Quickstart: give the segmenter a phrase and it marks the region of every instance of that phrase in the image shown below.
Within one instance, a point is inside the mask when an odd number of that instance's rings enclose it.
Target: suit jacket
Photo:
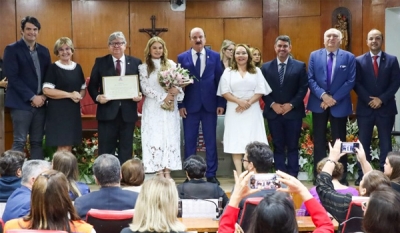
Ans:
[[[277,59],[264,63],[261,69],[263,75],[273,91],[268,95],[262,97],[265,104],[263,115],[268,119],[274,119],[279,115],[270,107],[273,102],[281,104],[288,103],[292,104],[294,108],[282,117],[289,119],[300,119],[305,117],[305,109],[303,100],[308,90],[308,81],[305,63],[289,58],[287,64],[282,87],[280,84],[278,68]]]
[[[3,66],[4,74],[8,79],[8,84],[5,105],[6,107],[23,110],[32,110],[31,101],[32,97],[37,94],[38,86],[38,78],[34,64],[30,54],[30,51],[23,39],[20,40],[5,47]],[[45,74],[51,63],[50,54],[48,49],[40,44],[36,43],[36,48],[40,64],[41,76],[40,94],[42,94],[41,87],[44,81]]]
[[[336,105],[332,106],[330,110],[332,115],[335,117],[346,117],[352,113],[352,107],[350,93],[355,84],[356,68],[355,56],[349,52],[344,50],[338,49],[337,53],[335,66],[330,87],[330,93],[336,101]],[[324,48],[312,52],[310,56],[308,67],[308,82],[311,93],[308,100],[307,109],[316,113],[321,113],[324,111],[320,106],[322,102],[321,96],[323,92],[327,92],[327,84],[326,80],[327,74],[327,56],[326,49]]]
[[[179,108],[186,108],[188,113],[194,113],[200,111],[202,105],[209,112],[216,112],[217,107],[221,107],[225,108],[226,103],[225,99],[216,95],[221,75],[223,71],[221,66],[220,57],[218,53],[208,49],[205,49],[206,53],[206,66],[203,73],[201,77],[197,74],[192,58],[191,49],[178,55],[178,63],[184,68],[189,70],[191,75],[196,76],[196,79],[193,84],[186,86],[184,91],[185,93],[185,97],[183,101],[179,104]]]
[[[135,205],[138,195],[138,193],[126,190],[123,190],[119,187],[102,187],[98,190],[79,197],[75,200],[74,205],[76,209],[79,216],[85,221],[87,212],[91,209],[114,210],[121,210],[134,209]]]
[[[122,116],[125,122],[134,122],[138,119],[137,110],[137,103],[131,99],[119,100],[111,100],[104,104],[100,104],[96,99],[97,95],[105,93],[103,91],[102,77],[109,76],[117,76],[111,53],[105,56],[97,58],[91,72],[90,81],[88,87],[88,91],[90,95],[94,102],[98,104],[97,109],[96,119],[102,121],[112,120],[116,118],[116,117],[121,106]],[[125,75],[139,75],[138,67],[142,62],[137,58],[130,56],[125,55],[126,62],[126,70]]]
[[[381,53],[378,76],[379,77],[375,77],[374,73],[372,59],[369,51],[368,52],[356,58],[357,75],[354,89],[358,96],[357,109],[356,114],[362,116],[369,116],[375,111],[381,116],[390,116],[398,114],[395,99],[395,95],[400,86],[400,70],[397,58],[384,52]],[[367,104],[371,101],[370,96],[381,98],[382,103],[381,107],[377,109],[372,108]]]

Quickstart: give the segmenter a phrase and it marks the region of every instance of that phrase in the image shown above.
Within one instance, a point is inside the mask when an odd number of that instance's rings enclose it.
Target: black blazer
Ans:
[[[291,111],[284,115],[285,118],[290,119],[297,119],[305,117],[305,109],[303,100],[308,90],[308,80],[305,63],[291,58],[289,58],[284,76],[283,86],[280,85],[277,60],[276,58],[273,60],[263,64],[261,70],[265,78],[273,91],[268,95],[262,97],[265,104],[263,115],[268,119],[274,119],[279,115],[270,107],[273,102],[281,104],[287,103],[291,103],[294,107]]]
[[[100,94],[104,94],[103,90],[102,77],[107,76],[117,76],[115,69],[113,60],[110,54],[103,57],[97,58],[91,72],[90,81],[88,87],[88,91],[90,95],[94,102],[98,104],[97,109],[96,119],[102,121],[111,120],[115,119],[121,106],[122,116],[125,122],[134,122],[138,119],[137,110],[137,103],[134,101],[129,99],[123,100],[111,100],[104,104],[100,104],[100,103],[96,101],[96,97]],[[126,63],[126,75],[139,75],[138,67],[142,62],[137,58],[130,56],[125,55]]]

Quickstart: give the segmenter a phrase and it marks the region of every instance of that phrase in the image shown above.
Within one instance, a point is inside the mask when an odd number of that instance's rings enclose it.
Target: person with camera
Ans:
[[[278,188],[277,192],[267,195],[258,205],[254,211],[250,229],[245,233],[262,232],[272,232],[289,233],[298,232],[298,228],[294,206],[293,202],[287,193],[298,193],[306,204],[306,206],[311,215],[316,228],[313,233],[334,233],[334,227],[325,210],[312,196],[304,185],[294,177],[281,171],[275,172],[281,177],[277,180],[287,186],[287,188]],[[244,197],[255,194],[261,190],[257,189],[249,189],[249,183],[250,177],[254,175],[254,172],[246,171],[239,175],[234,170],[235,183],[235,187],[225,212],[220,219],[218,233],[230,233],[235,231],[236,220],[239,213],[239,204]]]

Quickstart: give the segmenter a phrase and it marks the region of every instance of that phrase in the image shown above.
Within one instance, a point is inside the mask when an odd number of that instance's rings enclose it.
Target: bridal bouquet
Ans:
[[[194,76],[190,76],[189,70],[182,68],[179,63],[177,67],[171,67],[166,70],[160,71],[158,77],[159,75],[159,81],[160,85],[164,88],[164,90],[168,92],[169,89],[173,87],[184,87],[194,82]],[[163,103],[164,104],[160,107],[165,110],[172,111],[174,110],[174,103],[169,104]]]

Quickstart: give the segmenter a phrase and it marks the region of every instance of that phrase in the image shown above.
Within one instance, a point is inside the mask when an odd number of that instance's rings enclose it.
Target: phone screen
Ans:
[[[259,174],[255,174],[250,177],[249,186],[252,189],[276,189],[281,187],[281,183],[278,180],[279,176],[274,173],[261,173]]]

